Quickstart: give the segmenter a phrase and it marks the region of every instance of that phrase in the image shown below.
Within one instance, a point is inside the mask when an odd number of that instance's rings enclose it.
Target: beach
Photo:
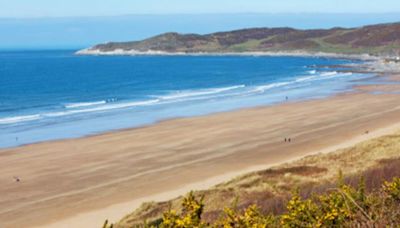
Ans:
[[[0,195],[0,227],[100,227],[106,218],[112,221],[119,219],[146,201],[172,199],[192,189],[207,188],[243,173],[290,161],[311,154],[328,152],[353,145],[358,142],[390,133],[400,129],[400,109],[399,94],[393,93],[400,86],[393,84],[389,88],[382,86],[363,86],[352,92],[339,94],[328,98],[286,103],[271,106],[251,108],[202,116],[167,120],[149,126],[112,132],[94,136],[46,142],[0,150]],[[14,180],[15,175],[20,179],[20,183]],[[399,76],[392,76],[393,81]],[[290,138],[290,142],[284,141]]]
[[[349,91],[356,81],[373,77],[369,73],[348,72],[349,67],[360,64],[360,60],[289,56],[285,57],[271,56],[104,56],[78,56],[72,51],[17,52],[12,57],[0,52],[0,61],[7,63],[5,77],[0,77],[1,92],[7,96],[0,101],[0,148],[7,148],[48,141],[76,138],[130,128],[141,127],[170,119],[183,118],[269,105],[285,102],[285,97],[290,97],[290,101],[296,101],[327,97],[342,92]],[[13,70],[12,64],[25,64],[26,68],[22,68],[18,71]],[[40,71],[42,65],[45,69],[45,75]],[[30,67],[37,70],[29,71]]]

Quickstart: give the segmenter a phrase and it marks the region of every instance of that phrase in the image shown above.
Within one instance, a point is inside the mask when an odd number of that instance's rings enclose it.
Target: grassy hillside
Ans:
[[[316,52],[343,53],[347,54],[352,53],[386,54],[397,55],[400,51],[400,23],[395,23],[391,24],[382,24],[350,29],[340,28],[309,30],[299,30],[291,28],[257,28],[215,33],[203,35],[193,34],[188,34],[168,33],[156,36],[145,40],[132,42],[112,42],[95,46],[91,49],[106,52],[121,49],[127,51],[133,50],[145,52],[146,51],[181,52],[191,53],[202,52],[240,52],[263,51],[305,51]]]
[[[342,201],[337,209],[345,208],[345,204],[352,204],[351,211],[346,211],[346,223],[359,222],[384,225],[391,224],[390,218],[400,219],[400,201],[393,204],[383,205],[384,201],[374,202],[383,197],[389,197],[387,192],[381,188],[385,181],[389,181],[396,177],[400,177],[400,133],[375,139],[361,143],[353,147],[337,151],[333,153],[310,156],[298,161],[242,176],[208,190],[195,192],[185,201],[180,197],[167,202],[151,202],[143,204],[139,209],[125,217],[113,226],[123,228],[139,226],[143,226],[144,221],[155,224],[162,222],[166,215],[172,216],[172,212],[177,220],[179,215],[188,204],[204,205],[201,209],[201,222],[204,224],[220,222],[230,218],[239,221],[245,217],[245,211],[258,214],[257,219],[270,222],[278,226],[281,221],[283,215],[290,215],[292,211],[287,207],[294,198],[298,206],[304,204],[308,207],[321,207],[321,199],[332,197],[337,201],[341,190],[355,198],[361,189],[352,189],[360,185],[360,176],[364,177],[363,190],[371,202],[357,202],[357,204],[365,203],[365,208],[361,210],[351,202],[352,198]],[[343,173],[343,184],[338,188],[337,182],[339,172]],[[373,218],[366,218],[361,214],[367,211]],[[344,218],[344,212],[338,212],[337,218]],[[395,185],[393,192],[400,191],[400,185]],[[299,189],[299,193],[293,196],[293,189]],[[391,209],[391,213],[382,214],[383,211]],[[299,199],[312,199],[312,201],[305,201]],[[322,216],[316,213],[311,216]],[[182,206],[182,201],[187,203]],[[203,201],[197,201],[202,197]],[[182,218],[186,215],[183,213]]]

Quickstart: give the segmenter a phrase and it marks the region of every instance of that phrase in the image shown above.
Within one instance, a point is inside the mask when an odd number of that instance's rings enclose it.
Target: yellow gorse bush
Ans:
[[[193,192],[190,192],[188,196],[183,200],[182,205],[182,213],[178,214],[175,210],[170,210],[164,213],[162,223],[159,227],[170,228],[182,228],[187,227],[189,228],[206,227],[204,223],[201,220],[201,214],[202,216],[204,206],[202,197],[200,200],[196,200]]]
[[[297,190],[293,196],[291,200],[287,204],[287,213],[281,216],[280,220],[280,224],[284,227],[313,227],[313,224],[316,224],[317,220],[316,213],[318,209],[316,204],[310,200],[302,200]]]
[[[192,191],[183,199],[182,208],[180,212],[171,209],[164,213],[162,218],[159,222],[149,225],[144,223],[142,227],[183,228],[222,227],[225,228],[243,228],[290,227],[400,227],[400,178],[395,178],[390,182],[385,182],[380,190],[369,194],[365,194],[365,186],[361,180],[358,188],[353,188],[340,182],[338,187],[331,189],[327,193],[314,196],[308,199],[304,199],[300,196],[299,191],[295,191],[286,206],[286,213],[279,215],[263,214],[257,205],[252,205],[243,210],[237,210],[235,206],[226,208],[220,217],[214,223],[210,224],[202,220],[202,214],[204,209],[203,198],[197,199]],[[106,222],[103,227],[107,228],[112,227]]]
[[[383,187],[384,191],[388,194],[391,199],[398,201],[400,201],[400,178],[394,178],[392,182],[385,182]]]
[[[243,227],[260,228],[269,227],[275,223],[274,217],[270,216],[265,216],[261,213],[256,205],[251,205],[242,213],[241,213],[234,209],[230,208],[225,208],[224,213],[221,219],[211,226],[218,227],[222,227],[226,228],[235,227]]]

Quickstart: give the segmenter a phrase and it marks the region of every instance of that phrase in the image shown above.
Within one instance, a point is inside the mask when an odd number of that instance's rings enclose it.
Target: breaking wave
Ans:
[[[212,99],[224,97],[232,97],[244,95],[259,94],[270,90],[283,89],[289,89],[288,87],[292,85],[307,85],[305,83],[322,80],[330,80],[337,77],[351,76],[353,73],[343,73],[335,71],[321,72],[315,70],[307,71],[308,75],[296,77],[289,81],[274,82],[268,84],[252,86],[244,85],[238,85],[225,87],[198,89],[178,91],[174,91],[170,93],[162,95],[152,95],[153,99],[134,101],[118,102],[114,99],[89,102],[65,103],[63,106],[64,110],[55,110],[51,112],[40,113],[36,114],[15,116],[0,118],[0,125],[11,124],[38,120],[46,118],[50,118],[66,116],[78,114],[102,112],[110,111],[118,109],[125,109],[143,106],[147,106],[188,101],[194,101]]]

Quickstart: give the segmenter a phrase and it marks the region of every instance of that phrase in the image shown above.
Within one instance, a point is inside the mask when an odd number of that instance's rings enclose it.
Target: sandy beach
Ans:
[[[0,227],[100,227],[105,219],[117,220],[145,201],[154,200],[164,200],[175,197],[191,189],[207,188],[242,173],[289,161],[309,154],[333,151],[340,148],[347,147],[364,140],[386,134],[400,129],[400,95],[392,92],[400,90],[400,85],[379,86],[380,93],[371,93],[376,87],[361,87],[353,93],[339,95],[326,99],[286,103],[274,106],[253,108],[204,116],[170,120],[149,126],[76,139],[48,142],[8,149],[0,149]],[[16,183],[13,176],[17,176],[22,180]],[[291,138],[291,143],[284,142],[284,138]]]

